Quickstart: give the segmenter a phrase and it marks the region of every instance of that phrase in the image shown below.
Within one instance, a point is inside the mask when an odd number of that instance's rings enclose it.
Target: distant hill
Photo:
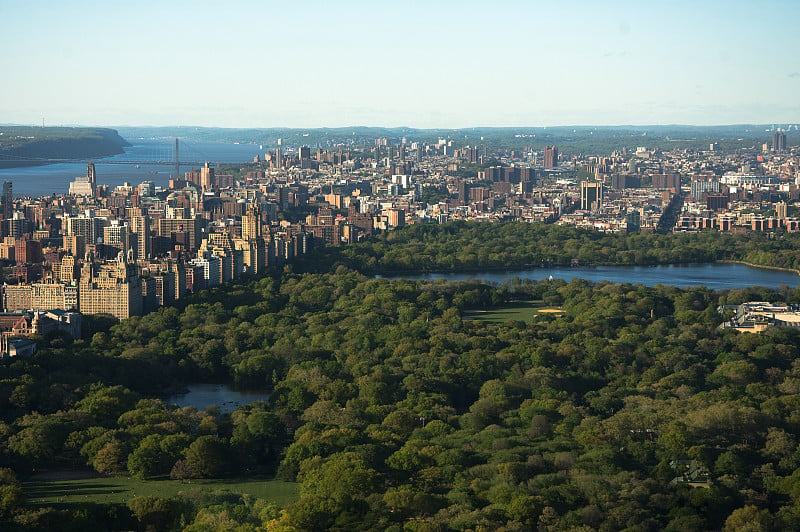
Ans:
[[[120,154],[129,143],[113,129],[103,128],[40,127],[24,126],[0,126],[0,168],[27,166],[34,166],[47,163],[28,160],[24,158],[41,159],[84,159],[105,157]]]
[[[386,137],[390,143],[397,144],[403,137],[409,142],[435,142],[440,138],[452,140],[458,145],[484,146],[488,149],[529,149],[540,150],[546,145],[557,144],[562,153],[594,155],[604,155],[626,147],[630,149],[640,146],[670,150],[675,148],[696,149],[708,149],[710,142],[718,142],[722,150],[759,147],[763,142],[770,142],[775,125],[740,124],[719,126],[658,125],[642,126],[567,126],[545,127],[482,127],[455,129],[420,129],[408,127],[366,127],[362,126],[327,128],[221,128],[177,126],[173,127],[118,127],[119,133],[127,139],[146,138],[177,137],[196,142],[249,143],[263,145],[265,149],[274,149],[279,138],[283,140],[284,146],[293,147],[304,145],[322,148],[345,145],[352,147],[373,147],[375,138]],[[781,129],[788,129],[787,140],[790,146],[800,144],[800,133],[794,125],[790,127],[780,124]]]

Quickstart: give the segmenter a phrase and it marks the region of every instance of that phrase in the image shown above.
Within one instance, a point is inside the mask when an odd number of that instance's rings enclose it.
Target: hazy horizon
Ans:
[[[293,4],[239,0],[222,6],[210,1],[160,3],[148,0],[135,3],[63,2],[0,0],[0,42],[6,52],[0,59],[6,82],[0,88],[0,121],[32,125],[92,124],[113,127],[323,128],[332,127],[406,127],[422,129],[460,129],[478,127],[554,127],[573,124],[600,126],[779,124],[800,122],[800,61],[793,52],[794,22],[800,14],[800,2],[773,0],[758,3],[714,0],[701,3],[677,0],[666,7],[627,0],[602,3],[577,0],[568,6],[518,0],[498,0],[489,8],[475,1],[366,5],[355,0]]]
[[[158,129],[181,128],[247,130],[254,129],[279,129],[302,130],[362,128],[371,129],[446,130],[493,129],[534,129],[603,128],[607,129],[620,128],[645,128],[649,127],[666,128],[711,128],[750,127],[765,127],[784,130],[788,128],[794,129],[800,127],[800,121],[796,122],[732,123],[706,124],[670,123],[614,124],[562,124],[540,125],[511,125],[505,126],[477,125],[458,127],[419,127],[405,124],[396,126],[357,124],[312,126],[308,127],[286,125],[274,126],[205,126],[189,124],[167,124],[163,125],[141,124],[83,124],[79,123],[63,124],[45,124],[45,127],[86,128],[97,128]],[[0,127],[27,127],[42,128],[42,123],[0,123]]]

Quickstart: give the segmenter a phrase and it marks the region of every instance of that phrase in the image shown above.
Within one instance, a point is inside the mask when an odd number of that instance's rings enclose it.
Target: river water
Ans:
[[[127,182],[136,185],[146,180],[152,181],[156,186],[166,187],[175,167],[170,164],[146,164],[144,161],[160,160],[168,161],[173,158],[174,139],[125,139],[132,144],[125,148],[125,153],[111,157],[95,159],[96,183],[108,185],[112,188]],[[86,176],[87,162],[53,164],[43,166],[0,169],[0,181],[11,181],[14,195],[36,197],[47,195],[67,193],[71,182],[78,176]],[[263,158],[264,150],[254,144],[195,143],[181,141],[179,145],[180,159],[184,161],[219,163],[238,163],[251,162],[254,156],[260,154]],[[200,165],[182,165],[180,169],[181,173],[197,168]],[[114,164],[109,161],[143,161],[137,164]]]
[[[637,283],[649,286],[660,284],[682,287],[703,286],[716,290],[727,289],[736,289],[754,286],[777,288],[784,286],[795,288],[800,284],[800,276],[794,272],[756,268],[734,263],[710,263],[652,266],[618,266],[537,268],[521,271],[454,273],[437,273],[417,275],[387,276],[392,279],[439,279],[456,280],[477,279],[494,283],[501,283],[514,277],[533,280],[562,279],[569,281],[574,278],[579,278],[594,282],[607,281],[618,283]]]

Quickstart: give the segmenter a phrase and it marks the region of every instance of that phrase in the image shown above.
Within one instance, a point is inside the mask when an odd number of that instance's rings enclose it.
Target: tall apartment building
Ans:
[[[262,234],[261,212],[259,206],[253,202],[247,205],[246,214],[242,218],[242,239],[247,240],[261,238]]]
[[[93,211],[88,211],[77,216],[70,216],[64,217],[63,221],[65,229],[65,234],[75,236],[82,237],[85,244],[92,244],[96,242],[98,234],[97,228],[98,222],[94,215]]]
[[[777,153],[784,152],[786,149],[786,134],[780,131],[776,131],[773,135],[773,151]]]
[[[136,259],[140,261],[147,260],[151,255],[151,242],[150,219],[149,215],[142,215],[140,216],[132,216],[130,220],[130,228],[132,240],[134,246]]]
[[[544,168],[554,168],[558,166],[558,149],[554,144],[553,146],[545,146],[543,155],[544,163]]]
[[[126,254],[129,248],[129,228],[126,223],[122,223],[118,220],[112,220],[110,225],[103,228],[103,240],[104,244],[118,248]]]
[[[581,210],[597,210],[602,204],[602,182],[582,181],[580,190],[581,192]]]
[[[235,250],[240,253],[244,271],[248,273],[256,274],[264,272],[266,269],[268,261],[267,254],[268,246],[263,237],[246,239],[234,239]]]
[[[210,167],[209,163],[207,161],[204,166],[200,170],[200,185],[203,191],[210,190],[216,185],[215,175],[214,168]]]
[[[95,264],[92,257],[87,260],[82,269],[79,284],[79,310],[85,314],[92,314],[105,313],[113,315],[119,319],[123,319],[143,313],[142,283],[133,259],[133,255],[130,251],[127,257],[121,252],[116,261],[103,264]]]
[[[219,257],[208,251],[205,251],[198,257],[191,260],[190,264],[201,268],[203,280],[200,287],[203,288],[207,288],[221,284],[222,265]]]
[[[279,138],[277,141],[277,146],[275,154],[275,169],[282,169],[283,167],[282,141],[283,140]]]
[[[81,176],[77,177],[69,186],[69,195],[82,196],[95,197],[96,193],[96,179],[94,163],[90,162],[87,166],[87,174],[85,177]]]
[[[671,173],[667,174],[652,174],[652,186],[656,189],[669,189],[680,190],[680,175],[676,173]]]
[[[42,249],[41,242],[24,237],[16,239],[15,244],[15,260],[19,263],[38,263],[43,261]]]
[[[78,307],[78,287],[52,282],[44,282],[31,284],[9,285],[3,285],[3,310],[9,312],[28,310],[69,310]]]
[[[67,254],[62,257],[59,265],[57,278],[58,277],[59,281],[65,284],[72,285],[76,284],[78,273],[76,260],[74,255]]]
[[[690,187],[692,197],[697,201],[701,201],[704,194],[713,193],[719,193],[721,190],[721,185],[719,179],[715,178],[708,179],[703,177],[692,180]]]
[[[199,244],[198,240],[200,235],[200,221],[197,217],[191,218],[169,218],[158,218],[158,235],[162,237],[170,238],[173,244],[180,244],[184,246],[186,251],[192,252],[198,249]]]
[[[182,259],[174,261],[169,261],[168,266],[169,270],[174,274],[174,288],[175,290],[174,299],[178,300],[185,296],[188,290],[187,275],[187,271],[184,263]]]
[[[5,220],[11,219],[14,208],[13,202],[12,185],[12,181],[4,181],[2,189],[2,195],[0,195],[0,214],[2,214],[2,218]]]

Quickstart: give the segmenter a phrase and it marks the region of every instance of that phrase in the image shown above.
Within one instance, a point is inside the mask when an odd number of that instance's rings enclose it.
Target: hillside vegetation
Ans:
[[[40,159],[81,159],[110,156],[122,153],[128,144],[115,130],[103,128],[34,127],[26,126],[0,126],[0,167],[32,166],[40,163],[28,160],[18,160],[27,158]]]

